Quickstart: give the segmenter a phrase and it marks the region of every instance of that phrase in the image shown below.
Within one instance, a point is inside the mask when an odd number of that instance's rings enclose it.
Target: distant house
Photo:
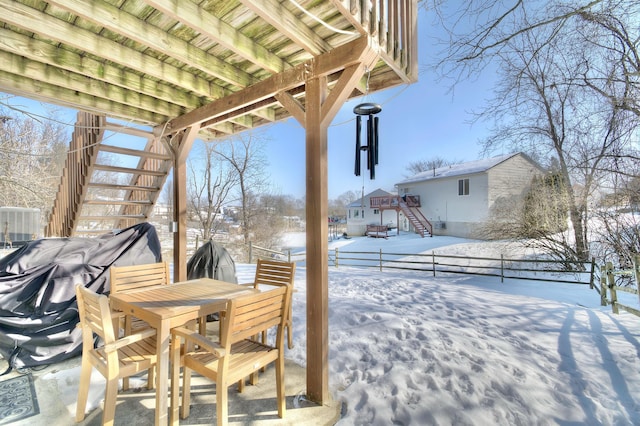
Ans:
[[[365,235],[367,230],[367,225],[386,225],[390,228],[397,228],[397,217],[396,213],[392,211],[382,210],[377,207],[372,207],[371,199],[379,197],[390,197],[396,195],[381,189],[377,189],[362,198],[353,202],[347,206],[347,234],[355,236],[361,235]]]
[[[399,197],[416,196],[420,203],[419,211],[433,224],[433,234],[463,237],[474,237],[478,228],[488,219],[492,208],[498,202],[515,197],[522,197],[527,193],[534,175],[540,175],[545,172],[537,163],[523,153],[517,153],[442,167],[420,173],[396,184]],[[410,230],[413,226],[406,216],[401,215],[399,222],[401,230]]]

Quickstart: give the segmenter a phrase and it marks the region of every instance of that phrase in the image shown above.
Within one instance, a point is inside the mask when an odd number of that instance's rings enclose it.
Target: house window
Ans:
[[[358,218],[359,216],[359,210],[354,210],[354,218]]]
[[[379,209],[374,209],[373,212],[374,215],[378,215],[379,213]]]
[[[467,195],[469,195],[469,179],[459,179],[458,182],[458,192],[460,196]]]

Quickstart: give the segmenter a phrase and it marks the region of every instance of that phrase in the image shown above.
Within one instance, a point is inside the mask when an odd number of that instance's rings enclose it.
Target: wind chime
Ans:
[[[355,166],[354,170],[355,176],[361,176],[361,152],[366,150],[367,156],[367,168],[370,173],[370,179],[375,179],[375,167],[378,163],[378,124],[379,118],[374,116],[382,110],[379,104],[371,103],[363,103],[354,107],[354,112],[356,115],[356,136],[355,159]],[[367,142],[366,146],[361,144],[361,138],[362,116],[368,116],[366,126]]]

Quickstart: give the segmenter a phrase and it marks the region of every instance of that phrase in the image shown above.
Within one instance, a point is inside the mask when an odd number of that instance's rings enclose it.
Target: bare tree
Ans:
[[[638,78],[636,55],[639,36],[637,22],[638,3],[630,0],[611,1],[599,0],[536,2],[514,1],[511,6],[487,0],[473,0],[447,10],[453,3],[433,2],[435,14],[447,28],[449,37],[444,53],[435,67],[442,76],[453,77],[452,83],[474,76],[489,64],[498,65],[500,74],[494,99],[477,117],[494,119],[493,135],[484,141],[485,152],[508,146],[510,150],[523,150],[550,166],[554,166],[565,185],[565,196],[568,201],[570,234],[557,235],[566,257],[580,261],[588,259],[588,215],[596,193],[617,159],[622,157],[633,158],[630,139],[638,124],[634,107]]]
[[[460,163],[460,161],[454,160],[455,161],[446,160],[440,157],[431,157],[433,158],[413,161],[409,163],[406,167],[407,172],[409,173],[404,176],[407,178],[411,177],[419,173],[427,171],[434,170],[438,168],[455,164]]]
[[[65,127],[57,118],[54,111],[49,117],[31,117],[7,108],[0,108],[0,205],[20,207],[40,208],[44,218],[51,207],[57,191],[61,173],[64,163],[68,138]]]
[[[237,171],[224,157],[219,155],[220,144],[206,143],[202,146],[203,154],[194,158],[202,161],[202,164],[196,164],[196,160],[190,160],[189,165],[191,176],[189,180],[188,197],[189,210],[200,226],[203,240],[208,240],[214,235],[218,227],[222,208],[230,198],[230,194],[239,181]]]
[[[596,96],[592,90],[579,82],[583,74],[580,40],[572,37],[559,37],[555,28],[548,27],[546,32],[529,33],[509,44],[509,53],[501,55],[500,84],[495,97],[482,114],[495,120],[493,135],[484,141],[484,147],[487,151],[508,145],[511,149],[524,149],[540,159],[545,159],[550,164],[552,158],[563,181],[568,203],[572,238],[568,238],[564,255],[577,261],[585,261],[589,258],[587,218],[591,198],[604,177],[602,170],[610,155],[627,150],[630,145],[630,138],[637,124],[627,112]]]
[[[257,203],[259,195],[267,192],[269,176],[266,172],[267,162],[264,153],[263,145],[266,141],[264,134],[246,132],[234,136],[229,142],[220,146],[216,153],[235,171],[237,178],[238,195],[241,206],[241,222],[243,235],[245,244],[250,241],[252,232],[256,232],[258,228],[257,222],[260,215],[264,215],[264,210],[257,209]]]
[[[436,63],[432,64],[442,78],[454,83],[466,79],[474,78],[490,64],[494,64],[497,57],[508,52],[510,43],[528,34],[548,30],[551,26],[555,31],[562,32],[562,27],[572,19],[580,19],[581,14],[596,9],[629,8],[635,1],[584,0],[533,2],[518,0],[509,3],[490,0],[471,0],[463,2],[456,2],[441,0],[421,0],[421,5],[428,10],[437,23],[445,32],[447,38],[439,41],[443,48]]]
[[[633,259],[640,251],[640,201],[640,170],[633,168],[627,173],[636,175],[631,177],[626,174],[611,174],[612,179],[610,191],[600,200],[598,208],[595,212],[594,217],[595,224],[593,232],[593,239],[597,242],[593,250],[598,257],[613,262],[616,267],[623,269],[633,267]]]

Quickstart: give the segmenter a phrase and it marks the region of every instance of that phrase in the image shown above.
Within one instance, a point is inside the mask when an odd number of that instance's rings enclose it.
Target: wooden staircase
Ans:
[[[172,157],[160,140],[150,132],[107,122],[105,117],[82,112],[78,116],[57,195],[44,233],[48,237],[88,236],[106,233],[131,226],[149,219],[168,175],[173,165]],[[127,136],[126,147],[122,147],[122,138],[116,139],[123,134]]]
[[[418,207],[410,206],[400,197],[398,205],[400,209],[405,215],[416,230],[417,233],[424,237],[428,234],[429,236],[433,236],[433,229],[432,225],[428,219],[426,219]]]

